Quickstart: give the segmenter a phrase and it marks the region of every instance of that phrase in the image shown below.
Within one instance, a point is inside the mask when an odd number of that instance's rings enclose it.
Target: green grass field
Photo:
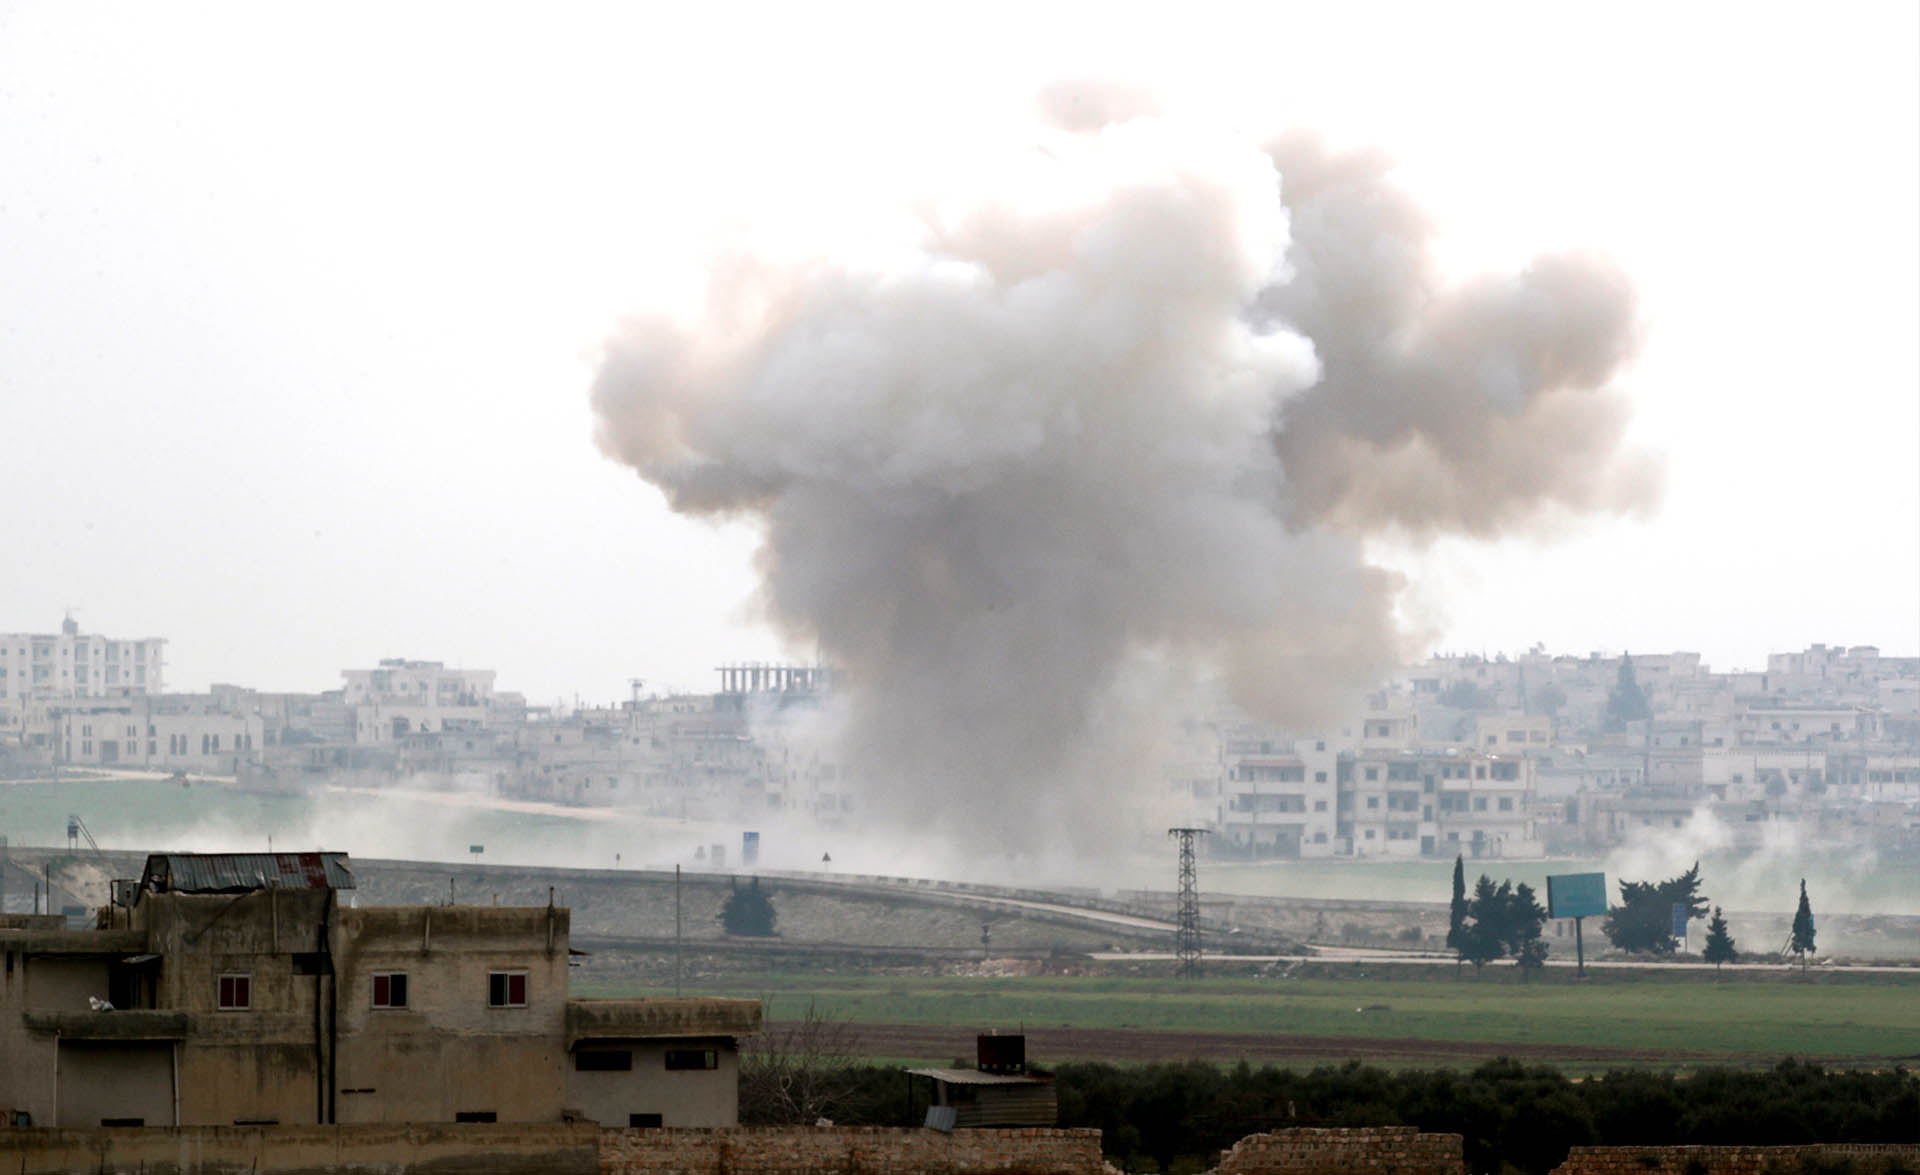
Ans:
[[[1163,978],[1036,977],[1030,978],[880,977],[775,973],[729,976],[701,988],[698,994],[768,997],[773,1019],[798,1018],[812,1000],[824,1015],[860,1023],[992,1028],[1132,1029],[1165,1032],[1251,1033],[1601,1047],[1690,1055],[1688,1063],[1764,1064],[1787,1054],[1854,1066],[1920,1062],[1920,975],[1710,978],[1631,973],[1584,981],[1516,983],[1508,973],[1461,977],[1445,970],[1421,975],[1359,978],[1174,980]],[[632,995],[640,992],[579,984],[580,995]]]

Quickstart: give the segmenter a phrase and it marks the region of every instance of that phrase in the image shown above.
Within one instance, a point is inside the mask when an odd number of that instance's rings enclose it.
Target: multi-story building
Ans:
[[[65,619],[58,634],[0,633],[0,706],[20,706],[30,699],[109,698],[161,693],[163,688],[165,639],[153,638],[131,640],[81,632],[72,617]]]
[[[1464,748],[1411,749],[1362,745],[1345,750],[1327,738],[1282,739],[1245,737],[1229,743],[1214,823],[1221,840],[1215,851],[1251,857],[1420,857],[1424,856],[1527,857],[1541,854],[1533,758],[1520,754],[1488,754]]]
[[[442,662],[384,658],[375,669],[342,671],[346,680],[343,701],[353,715],[353,740],[361,744],[377,744],[400,740],[414,733],[433,733],[451,729],[480,729],[486,727],[493,715],[494,670],[447,669]]]
[[[1224,843],[1215,850],[1252,857],[1328,857],[1338,850],[1337,814],[1340,753],[1325,738],[1279,739],[1242,736],[1230,740],[1225,749],[1225,775],[1215,816],[1216,826]]]
[[[260,714],[230,705],[218,694],[176,694],[122,699],[78,699],[45,705],[55,761],[67,764],[232,775],[262,747],[264,724]]]
[[[354,881],[344,853],[165,855],[150,856],[138,882],[119,882],[95,929],[70,930],[60,917],[0,915],[0,1105],[40,1126],[597,1121],[614,1126],[721,1126],[737,1122],[737,1039],[759,1028],[758,1001],[713,999],[580,1000],[569,997],[569,911],[562,907],[432,906],[357,908],[346,899]]]

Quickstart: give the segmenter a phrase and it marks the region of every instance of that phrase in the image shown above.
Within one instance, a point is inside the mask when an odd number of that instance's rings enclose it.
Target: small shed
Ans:
[[[909,1079],[923,1079],[928,1086],[926,1124],[937,1129],[1051,1127],[1058,1123],[1057,1094],[1052,1074],[1030,1068],[1025,1062],[1024,1035],[982,1035],[977,1038],[978,1068],[908,1068]]]

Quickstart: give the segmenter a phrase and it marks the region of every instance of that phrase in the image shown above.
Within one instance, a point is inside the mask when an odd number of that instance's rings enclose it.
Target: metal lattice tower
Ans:
[[[1179,891],[1177,903],[1176,951],[1178,960],[1178,976],[1185,978],[1198,977],[1201,951],[1199,907],[1195,861],[1195,838],[1211,831],[1203,828],[1178,827],[1169,829],[1169,835],[1179,840]]]

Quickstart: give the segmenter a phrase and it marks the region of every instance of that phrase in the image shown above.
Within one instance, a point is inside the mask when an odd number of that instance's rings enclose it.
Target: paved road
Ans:
[[[1202,959],[1226,962],[1374,962],[1406,965],[1457,966],[1456,958],[1448,955],[1399,952],[1369,948],[1318,947],[1313,955],[1245,955],[1205,954]],[[1620,960],[1588,960],[1585,965],[1588,969],[1651,970],[1716,970],[1715,964],[1688,961],[1660,962]],[[1841,965],[1814,963],[1809,970],[1826,973],[1889,973],[1920,977],[1920,967],[1908,965]],[[1100,952],[1090,957],[1104,961],[1173,961],[1177,956],[1170,952]],[[1798,963],[1764,962],[1727,964],[1727,971],[1779,972],[1799,969]],[[1576,960],[1551,958],[1546,961],[1546,966],[1572,968],[1577,966]]]

